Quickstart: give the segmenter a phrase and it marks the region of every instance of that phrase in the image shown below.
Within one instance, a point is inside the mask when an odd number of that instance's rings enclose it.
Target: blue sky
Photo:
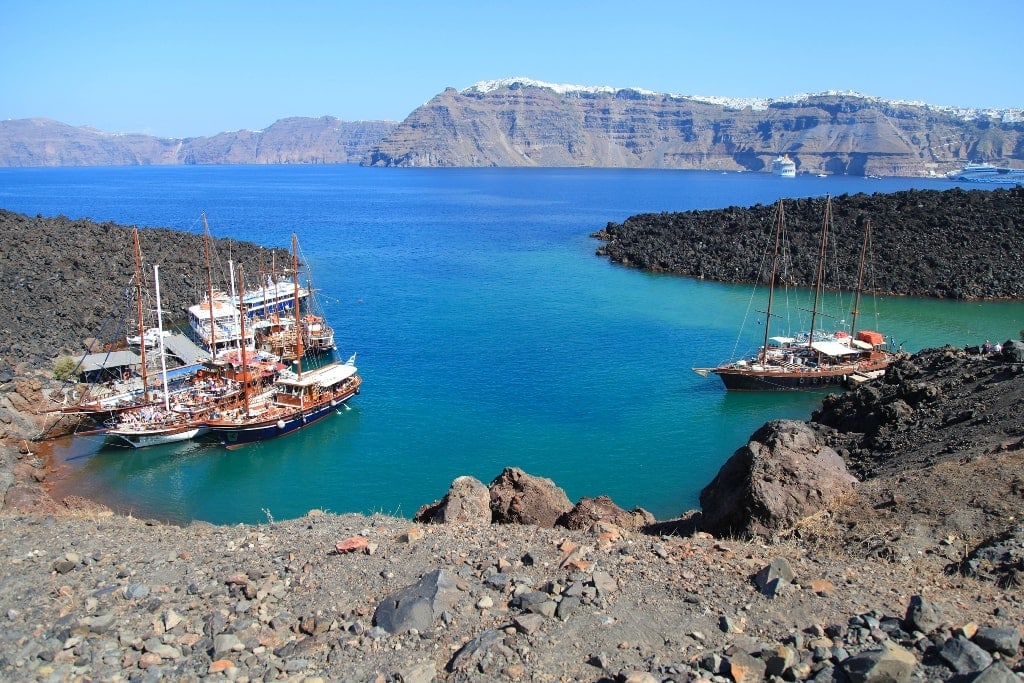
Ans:
[[[44,117],[114,132],[139,132],[168,137],[202,136],[229,130],[264,128],[284,116],[335,116],[346,120],[401,119],[448,86],[464,89],[479,81],[521,76],[554,83],[641,88],[669,93],[734,97],[774,97],[836,89],[940,105],[1003,108],[1024,108],[1020,30],[1024,23],[1024,2],[1013,0],[992,5],[942,0],[733,2],[524,0],[520,2],[435,0],[409,1],[174,1],[0,0],[0,119]]]

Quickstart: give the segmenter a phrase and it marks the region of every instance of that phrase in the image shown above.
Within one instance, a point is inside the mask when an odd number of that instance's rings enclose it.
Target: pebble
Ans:
[[[559,670],[565,680],[724,680],[756,678],[758,663],[764,665],[763,679],[807,680],[871,649],[893,642],[911,650],[923,681],[954,676],[954,668],[937,659],[933,636],[944,644],[954,630],[991,655],[998,653],[1004,671],[1019,666],[1019,641],[985,603],[972,614],[960,614],[924,637],[901,630],[905,615],[866,610],[850,616],[835,606],[869,601],[870,590],[850,584],[823,600],[805,585],[773,598],[771,620],[760,611],[770,601],[758,593],[751,575],[778,557],[754,544],[729,544],[730,551],[707,552],[715,541],[696,538],[663,541],[671,562],[636,542],[631,553],[599,550],[586,532],[511,528],[475,530],[470,538],[444,525],[428,528],[415,544],[402,541],[408,521],[355,522],[348,530],[328,515],[317,517],[311,529],[286,522],[257,526],[185,528],[157,527],[173,546],[169,549],[133,530],[134,521],[105,519],[125,539],[116,542],[86,525],[74,550],[82,558],[97,554],[94,544],[104,546],[103,561],[80,562],[64,579],[53,573],[53,555],[39,558],[37,565],[2,565],[6,621],[0,633],[0,680],[73,679],[84,671],[94,680],[148,681],[204,676],[241,681],[280,680],[449,680],[471,672],[482,680],[503,680],[516,674],[541,678]],[[431,624],[391,635],[372,621],[380,602],[439,568],[458,578]],[[337,539],[351,538],[355,529],[381,539],[377,553],[336,553]],[[24,549],[11,550],[28,521],[7,520],[7,535],[0,535],[0,558],[25,557]],[[799,572],[841,577],[841,570],[790,558]],[[595,567],[559,566],[569,536],[578,561]],[[1017,601],[1003,600],[1004,611],[1019,614]],[[507,543],[502,549],[492,541],[499,536]]]
[[[143,584],[133,584],[125,589],[124,594],[127,599],[134,600],[138,600],[146,597],[149,595],[150,591],[149,587]]]

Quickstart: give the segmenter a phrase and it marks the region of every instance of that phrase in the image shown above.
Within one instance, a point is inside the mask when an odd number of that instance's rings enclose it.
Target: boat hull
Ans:
[[[797,369],[744,365],[730,365],[704,370],[716,375],[721,379],[727,390],[742,391],[804,391],[848,387],[862,380],[876,376],[884,371],[895,358],[892,354],[876,354],[874,358],[853,364],[844,364],[826,367]]]
[[[721,379],[727,390],[742,391],[789,391],[827,389],[845,386],[849,373],[845,372],[811,373],[763,372],[748,370],[715,369],[711,371]]]
[[[106,445],[125,446],[136,448],[141,448],[190,440],[203,434],[205,430],[202,426],[194,425],[182,425],[184,426],[155,429],[142,429],[138,430],[122,429],[108,430],[105,435],[105,441]]]
[[[231,450],[253,443],[275,438],[293,432],[310,425],[326,417],[358,393],[358,387],[350,392],[309,408],[286,415],[247,424],[211,423],[207,427],[211,436],[217,438],[224,447]]]

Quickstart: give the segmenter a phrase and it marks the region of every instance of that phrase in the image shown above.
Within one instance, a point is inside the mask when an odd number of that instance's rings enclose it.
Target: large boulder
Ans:
[[[553,527],[560,516],[574,507],[564,492],[549,479],[529,475],[519,468],[507,468],[489,485],[492,520],[497,523],[520,524],[531,524],[543,527]]]
[[[1024,340],[1008,340],[1002,344],[1001,353],[1001,359],[1007,362],[1018,363],[1024,362]]]
[[[636,508],[631,511],[627,511],[616,505],[610,497],[604,495],[594,498],[584,497],[569,511],[559,517],[556,524],[570,529],[583,530],[589,529],[596,524],[604,522],[613,524],[621,529],[630,530],[638,530],[657,521],[651,513],[641,508]]]
[[[455,479],[443,499],[421,507],[415,516],[414,521],[425,523],[459,523],[475,525],[489,525],[493,519],[490,504],[490,491],[481,481],[469,476],[462,476]]]
[[[425,575],[417,582],[383,598],[374,613],[373,624],[392,634],[404,633],[413,630],[423,633],[430,630],[437,619],[457,602],[460,594],[454,576],[445,570],[435,570]]]
[[[832,448],[819,444],[815,432],[804,422],[781,420],[767,423],[752,436],[750,442],[736,451],[722,467],[713,481],[701,491],[702,523],[704,530],[719,536],[770,536],[776,532],[791,528],[797,523],[821,510],[837,499],[852,492],[857,480],[848,472],[842,459]]]

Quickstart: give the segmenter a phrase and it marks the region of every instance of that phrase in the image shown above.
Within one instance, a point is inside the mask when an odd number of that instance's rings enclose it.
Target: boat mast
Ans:
[[[229,278],[231,290],[230,294],[231,298],[228,300],[233,302],[237,300],[238,304],[237,309],[240,315],[244,314],[242,296],[237,295],[236,290],[233,259],[228,259],[229,271]],[[239,282],[238,292],[241,292],[242,283]],[[244,337],[240,343],[244,345]],[[233,332],[234,325],[232,325],[232,330]]]
[[[866,219],[862,249],[859,266],[858,278],[853,310],[851,311],[852,319],[850,335],[852,341],[855,337],[856,326],[863,286],[863,279],[868,247],[871,236],[871,224],[870,219]]]
[[[159,265],[153,265],[154,275],[159,339],[159,345],[161,360],[162,385],[165,410],[170,411],[168,384],[167,379],[166,360],[163,334],[161,301],[159,277]]]
[[[301,379],[302,371],[302,358],[303,354],[302,339],[299,308],[298,283],[297,236],[293,232],[292,241],[292,261],[294,282],[293,293],[294,321],[295,329],[297,374]]]
[[[204,229],[204,243],[205,261],[207,280],[207,290],[209,309],[210,335],[210,346],[211,360],[216,360],[216,340],[214,310],[214,303],[212,283],[210,252],[210,239],[208,226],[205,212],[203,212],[202,217]]]
[[[812,347],[819,304],[824,285],[825,267],[825,262],[827,250],[828,231],[831,223],[831,201],[830,196],[826,195],[826,202],[821,236],[821,240],[812,314],[810,326],[810,334],[808,344],[809,348]]]
[[[143,289],[141,259],[141,251],[139,241],[138,229],[133,227],[133,245],[135,264],[136,298],[140,345],[142,389],[143,402],[148,401],[147,373],[146,345],[143,311]]]
[[[267,274],[265,268],[265,263],[264,259],[265,255],[263,249],[260,250],[259,265],[259,269],[262,292],[262,312],[259,319],[265,320],[269,320],[270,314],[268,310],[267,297],[267,290],[266,286],[267,282]]]
[[[246,352],[246,346],[245,342],[246,334],[245,321],[246,317],[244,311],[240,316],[241,336],[240,351],[242,380],[243,384],[242,389],[244,414],[247,418],[250,410],[249,397],[249,379]],[[242,291],[243,283],[243,268],[240,262],[238,269],[238,286],[240,291]]]
[[[767,361],[768,349],[768,342],[770,335],[770,325],[773,307],[774,287],[777,273],[779,256],[780,239],[784,218],[783,202],[781,198],[778,200],[775,228],[775,240],[772,264],[772,270],[769,282],[769,294],[766,315],[764,340],[761,350],[761,354],[760,361],[763,363]]]

